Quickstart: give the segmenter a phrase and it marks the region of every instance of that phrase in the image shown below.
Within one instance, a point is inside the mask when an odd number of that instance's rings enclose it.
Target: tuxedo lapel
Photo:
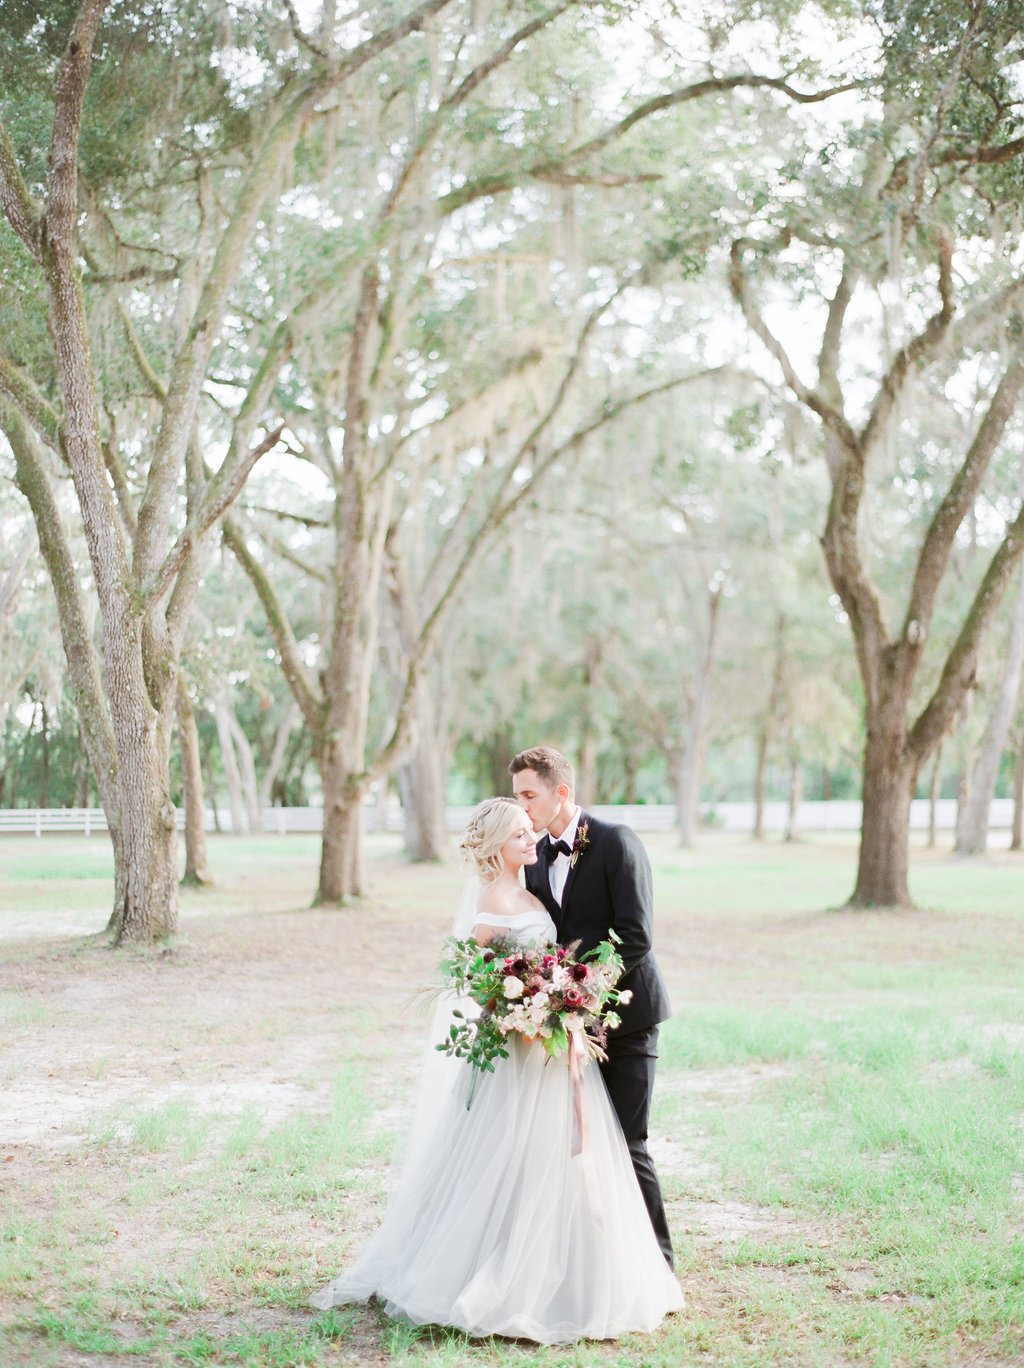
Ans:
[[[560,911],[563,916],[568,908],[569,900],[580,861],[586,858],[586,852],[582,850],[576,860],[570,859],[570,866],[563,890]],[[589,823],[589,815],[581,808],[577,828],[577,840],[579,837],[580,828]]]

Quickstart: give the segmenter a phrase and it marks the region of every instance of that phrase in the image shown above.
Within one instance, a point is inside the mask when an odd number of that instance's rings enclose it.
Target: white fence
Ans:
[[[52,832],[104,833],[108,828],[102,808],[60,808],[56,809],[0,809],[0,832],[41,835]],[[798,829],[804,833],[855,832],[861,827],[861,805],[859,801],[803,802],[798,810]],[[674,805],[595,806],[590,809],[596,816],[623,823],[643,832],[670,831],[676,823]],[[319,807],[270,807],[261,811],[261,830],[267,834],[317,833],[322,830],[323,810]],[[702,815],[721,831],[748,834],[753,828],[754,805],[746,801],[702,806]],[[366,806],[366,828],[371,831],[401,831],[403,814],[396,799],[385,809],[375,802]],[[1012,799],[995,799],[990,807],[990,830],[1009,829],[1012,821]],[[766,832],[779,833],[785,829],[787,809],[785,802],[770,802],[765,805],[764,822]],[[951,831],[956,825],[956,800],[939,800],[936,814],[938,830]],[[921,799],[911,803],[911,830],[926,830],[929,822],[929,801]],[[450,806],[446,812],[448,830],[461,831],[472,809],[468,806]],[[219,812],[220,830],[231,831],[230,814]],[[206,830],[216,830],[213,811],[206,809]],[[184,828],[184,813],[177,811],[178,829]]]

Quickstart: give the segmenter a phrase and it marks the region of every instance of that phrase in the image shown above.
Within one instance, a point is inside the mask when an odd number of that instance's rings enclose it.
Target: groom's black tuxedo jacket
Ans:
[[[626,969],[617,987],[632,990],[632,1001],[618,1008],[622,1024],[615,1033],[617,1037],[655,1025],[672,1015],[666,987],[651,948],[653,929],[653,890],[650,864],[642,841],[630,828],[602,821],[581,810],[577,832],[586,824],[588,843],[568,871],[560,908],[550,890],[549,863],[543,851],[550,838],[545,834],[537,845],[538,861],[524,870],[528,889],[544,904],[554,920],[560,945],[580,940],[579,954],[592,950],[613,929],[622,942],[618,947]]]

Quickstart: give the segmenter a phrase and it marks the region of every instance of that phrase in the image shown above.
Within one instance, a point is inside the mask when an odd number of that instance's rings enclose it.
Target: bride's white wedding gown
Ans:
[[[470,1070],[463,1061],[444,1061],[458,1072],[458,1086],[441,1088],[426,1142],[414,1145],[380,1227],[349,1269],[310,1299],[320,1310],[377,1296],[391,1316],[415,1323],[454,1326],[476,1336],[496,1334],[549,1344],[653,1330],[667,1313],[683,1306],[682,1293],[657,1244],[625,1144],[597,1065],[583,1068],[586,1134],[582,1154],[572,1156],[573,1111],[570,1073],[564,1058],[550,1061],[540,1045],[512,1038],[509,1058],[495,1060],[495,1071],[478,1076],[470,1110],[465,1106]],[[541,908],[513,920],[510,927],[519,943],[554,939],[554,925]]]

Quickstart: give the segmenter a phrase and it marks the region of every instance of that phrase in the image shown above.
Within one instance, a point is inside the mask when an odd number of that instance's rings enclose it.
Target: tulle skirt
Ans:
[[[310,1299],[321,1310],[378,1296],[388,1315],[414,1323],[453,1326],[475,1336],[495,1334],[552,1344],[656,1329],[665,1314],[683,1306],[682,1293],[657,1244],[619,1125],[597,1066],[583,1068],[585,1136],[581,1154],[573,1155],[573,1104],[570,1072],[564,1059],[549,1061],[539,1044],[514,1039],[508,1060],[497,1060],[494,1073],[479,1076],[469,1111],[462,1088],[444,1097],[431,1144],[412,1161],[387,1208],[382,1225],[347,1271]]]

